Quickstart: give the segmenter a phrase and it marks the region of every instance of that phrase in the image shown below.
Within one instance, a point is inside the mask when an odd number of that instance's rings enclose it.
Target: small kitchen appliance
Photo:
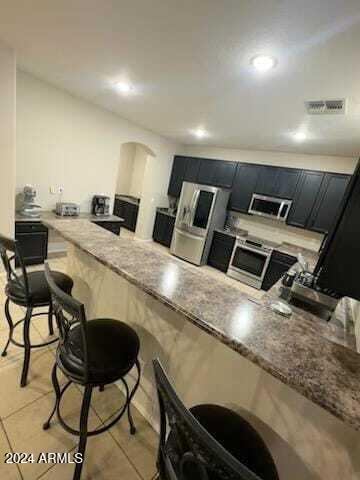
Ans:
[[[41,206],[35,203],[35,200],[37,193],[36,189],[31,185],[25,185],[22,193],[23,197],[22,204],[19,213],[21,216],[31,218],[39,218],[40,216]]]
[[[56,202],[56,207],[55,211],[56,215],[61,216],[79,216],[80,212],[80,208],[78,204],[67,202],[58,202],[57,204]]]
[[[110,199],[108,196],[100,195],[95,195],[92,200],[92,214],[93,214],[97,216],[109,216],[110,214]]]
[[[284,199],[256,194],[253,194],[248,213],[251,214],[274,219],[285,222],[289,214],[291,208],[292,202],[291,200]]]
[[[271,257],[273,251],[278,245],[276,243],[255,237],[251,236],[247,236],[243,237],[239,236],[236,240],[227,273],[227,275],[248,285],[261,290],[262,285]]]
[[[196,265],[201,265],[206,263],[211,244],[213,232],[215,228],[223,228],[225,223],[226,215],[226,207],[229,199],[230,191],[219,188],[187,182],[183,183],[170,250],[172,254]]]

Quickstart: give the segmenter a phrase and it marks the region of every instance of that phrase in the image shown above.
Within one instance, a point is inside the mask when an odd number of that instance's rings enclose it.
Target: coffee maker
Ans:
[[[92,204],[92,214],[96,215],[97,216],[109,216],[110,214],[110,197],[102,195],[96,195],[93,197]]]

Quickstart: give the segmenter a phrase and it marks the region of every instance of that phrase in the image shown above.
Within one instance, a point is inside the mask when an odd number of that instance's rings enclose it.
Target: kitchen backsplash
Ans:
[[[269,240],[282,243],[286,242],[300,246],[311,250],[318,251],[321,245],[324,235],[289,226],[279,221],[274,220],[251,215],[247,215],[232,211],[228,211],[227,226],[231,227],[240,228],[248,231],[252,235]]]

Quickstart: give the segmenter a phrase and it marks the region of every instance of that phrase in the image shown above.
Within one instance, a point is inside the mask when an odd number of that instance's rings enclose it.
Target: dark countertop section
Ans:
[[[43,222],[73,244],[142,290],[160,301],[171,309],[178,312],[191,322],[313,402],[354,428],[360,431],[360,354],[329,339],[313,322],[307,320],[303,312],[296,312],[289,318],[278,315],[269,308],[266,302],[248,298],[232,285],[209,280],[209,274],[200,268],[188,265],[165,253],[155,250],[145,243],[118,237],[86,221],[56,220],[50,219]]]
[[[156,209],[157,212],[167,215],[171,217],[176,218],[176,213],[170,212],[168,208],[158,207]]]
[[[137,205],[141,204],[140,203],[140,198],[135,197],[127,195],[117,194],[115,194],[115,198],[121,200]]]
[[[15,222],[45,222],[45,220],[62,220],[66,219],[71,220],[86,220],[100,222],[102,221],[107,222],[122,222],[125,220],[122,218],[114,215],[104,216],[97,216],[90,213],[82,213],[78,216],[70,217],[62,217],[57,215],[52,211],[42,211],[39,218],[23,217],[17,211],[15,217]]]

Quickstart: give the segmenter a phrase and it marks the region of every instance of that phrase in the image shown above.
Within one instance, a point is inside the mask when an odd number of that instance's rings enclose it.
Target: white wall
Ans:
[[[142,196],[144,179],[148,157],[148,152],[144,148],[139,145],[136,145],[131,180],[129,191],[129,195],[139,198],[143,197]]]
[[[118,170],[116,189],[116,193],[121,194],[128,195],[129,193],[131,183],[131,179],[133,171],[133,165],[135,154],[136,146],[137,145],[133,143],[123,144],[120,151],[119,165]]]
[[[16,114],[16,62],[14,52],[1,43],[0,44],[0,146],[0,233],[13,237],[14,230],[15,193],[15,182],[16,160],[15,152]]]
[[[114,197],[118,175],[121,145],[130,142],[145,144],[156,156],[156,165],[161,175],[156,180],[156,189],[165,194],[171,169],[173,155],[177,149],[174,143],[122,119],[118,116],[51,86],[23,72],[18,72],[17,105],[18,126],[17,133],[17,172],[16,185],[19,192],[27,182],[32,184],[38,189],[38,201],[45,210],[53,209],[58,197],[49,193],[49,186],[64,186],[63,200],[78,202],[82,210],[88,212],[92,196],[98,192]]]
[[[354,172],[358,158],[313,155],[277,152],[265,151],[260,151],[229,149],[199,146],[184,146],[181,151],[176,153],[192,156],[250,163],[275,165],[285,167],[302,168],[307,169],[351,174]]]

